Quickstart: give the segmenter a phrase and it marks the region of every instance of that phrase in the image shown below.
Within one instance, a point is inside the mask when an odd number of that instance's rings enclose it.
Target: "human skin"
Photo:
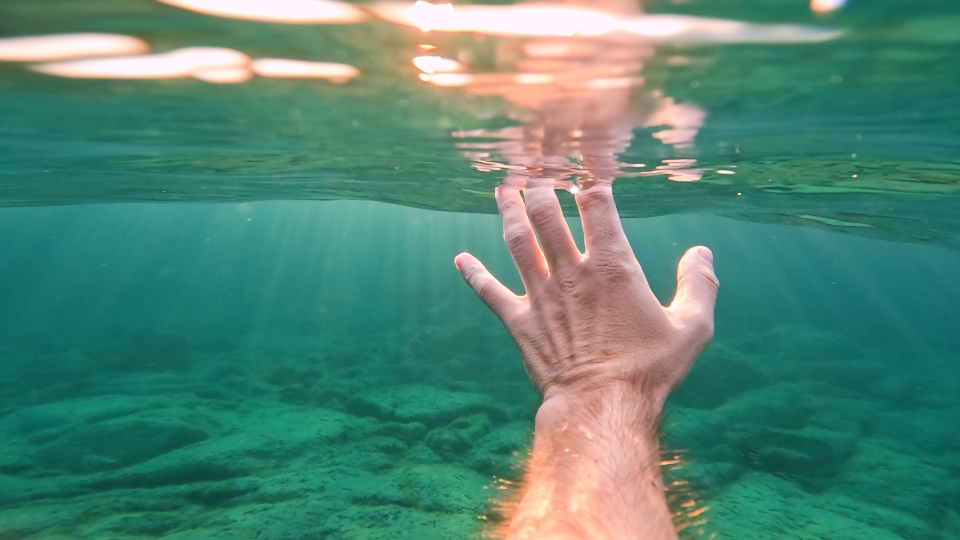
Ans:
[[[658,425],[663,403],[671,391],[678,386],[713,335],[713,312],[718,285],[710,249],[700,246],[689,249],[679,262],[677,292],[669,307],[662,306],[650,288],[622,228],[609,182],[599,182],[575,195],[583,226],[585,253],[580,252],[565,221],[553,185],[519,188],[499,187],[495,195],[503,223],[504,239],[523,281],[525,295],[516,295],[503,285],[473,256],[464,252],[454,259],[459,272],[480,298],[499,317],[516,342],[533,385],[544,399],[536,415],[534,443],[523,494],[504,536],[509,539],[655,540],[677,538],[665,498],[659,463]]]

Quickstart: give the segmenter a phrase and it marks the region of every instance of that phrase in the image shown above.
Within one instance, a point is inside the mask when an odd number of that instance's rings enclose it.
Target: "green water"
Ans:
[[[424,33],[377,20],[342,26],[272,24],[210,17],[144,0],[0,0],[0,37],[95,31],[137,36],[158,52],[189,46],[228,46],[250,55],[348,63],[362,72],[348,84],[260,78],[232,86],[190,79],[127,81],[61,79],[32,73],[21,64],[0,62],[0,374],[0,539],[301,539],[479,538],[504,518],[498,502],[515,494],[508,481],[521,480],[537,402],[509,336],[455,273],[452,257],[469,250],[516,291],[521,285],[503,243],[491,193],[506,172],[483,172],[483,163],[510,161],[502,144],[485,159],[467,153],[498,138],[454,136],[461,131],[547,124],[561,111],[610,102],[606,93],[535,114],[502,95],[482,95],[420,83],[410,61],[424,40],[498,70],[518,40]],[[629,103],[590,129],[610,128],[616,143],[561,169],[567,182],[613,154],[618,202],[628,236],[658,297],[672,297],[676,262],[689,245],[711,246],[721,283],[715,339],[668,404],[662,427],[665,459],[680,456],[669,497],[684,538],[779,539],[960,539],[960,251],[960,68],[960,8],[945,1],[855,1],[831,15],[812,15],[805,2],[697,0],[648,4],[649,11],[845,29],[843,37],[823,43],[643,46],[642,84],[618,95]],[[706,113],[690,144],[672,144],[653,137],[665,127],[648,118],[668,99]],[[677,161],[703,177],[687,183],[652,173]]]

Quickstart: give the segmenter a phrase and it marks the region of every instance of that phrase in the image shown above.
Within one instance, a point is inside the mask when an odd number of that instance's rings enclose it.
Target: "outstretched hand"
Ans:
[[[473,256],[464,252],[454,260],[458,270],[484,303],[500,318],[519,348],[531,380],[546,402],[559,395],[576,397],[622,383],[653,399],[658,406],[681,381],[713,335],[713,310],[719,283],[713,271],[713,254],[705,247],[690,248],[679,262],[677,292],[669,307],[663,307],[651,290],[623,231],[609,183],[599,183],[575,195],[583,225],[585,253],[579,252],[552,187],[534,187],[523,191],[510,187],[497,188],[496,199],[503,224],[504,238],[522,279],[526,293],[519,297],[503,285]]]
[[[493,277],[474,256],[464,253],[454,260],[462,276],[505,325],[520,349],[530,379],[544,399],[537,413],[533,450],[522,497],[504,535],[508,540],[530,539],[571,540],[673,540],[677,538],[666,503],[659,464],[658,423],[664,399],[681,382],[713,333],[713,314],[718,282],[713,270],[712,252],[703,246],[689,249],[679,262],[677,293],[669,306],[663,308],[651,290],[622,229],[609,183],[598,183],[576,195],[584,232],[585,253],[576,246],[552,187],[529,187],[522,192],[509,186],[497,189],[496,198],[503,223],[505,241],[522,278],[525,294],[518,297]]]

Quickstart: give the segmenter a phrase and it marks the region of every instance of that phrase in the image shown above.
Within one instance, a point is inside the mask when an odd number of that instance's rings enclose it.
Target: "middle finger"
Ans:
[[[551,186],[527,188],[523,192],[528,217],[539,240],[541,249],[547,262],[549,271],[554,272],[563,267],[575,265],[580,259],[581,254],[576,245],[564,216],[552,184]]]
[[[503,223],[504,240],[519,272],[525,288],[528,292],[536,283],[546,278],[548,272],[546,263],[526,214],[524,202],[517,188],[502,186],[496,189],[495,194],[499,212]]]

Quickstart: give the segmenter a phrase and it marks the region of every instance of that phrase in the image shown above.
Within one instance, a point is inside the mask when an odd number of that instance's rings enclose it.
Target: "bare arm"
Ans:
[[[657,437],[658,418],[667,395],[680,383],[712,336],[714,303],[718,286],[709,249],[692,247],[679,262],[677,294],[669,307],[662,307],[653,294],[623,232],[609,183],[599,183],[576,195],[584,229],[585,253],[580,253],[565,222],[552,187],[534,187],[524,190],[524,199],[516,188],[498,188],[497,201],[503,222],[505,240],[523,280],[526,294],[518,297],[501,284],[470,254],[462,254],[454,261],[466,281],[503,322],[518,345],[531,380],[544,399],[536,418],[534,446],[524,494],[508,529],[508,539],[666,539],[677,538],[663,494]]]

